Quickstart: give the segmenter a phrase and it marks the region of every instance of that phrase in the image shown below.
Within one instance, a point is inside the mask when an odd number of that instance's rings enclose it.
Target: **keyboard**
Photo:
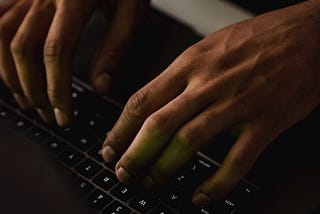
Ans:
[[[188,213],[216,214],[245,213],[249,210],[259,193],[258,187],[244,179],[230,195],[210,209],[199,208],[192,206],[191,197],[195,188],[218,169],[219,163],[199,153],[160,190],[153,192],[147,192],[138,185],[128,186],[119,182],[115,176],[114,165],[105,162],[100,153],[101,148],[107,132],[111,129],[121,112],[121,106],[112,100],[96,96],[87,85],[75,77],[72,86],[72,95],[75,104],[74,121],[70,126],[63,128],[46,124],[34,111],[25,111],[20,109],[8,90],[0,83],[0,120],[4,121],[13,129],[24,134],[31,142],[43,146],[52,156],[58,165],[81,199],[85,201],[93,213],[112,214],[142,213],[155,214]]]

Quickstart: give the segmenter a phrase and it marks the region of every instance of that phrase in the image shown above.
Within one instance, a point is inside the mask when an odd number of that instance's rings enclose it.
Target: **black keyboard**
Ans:
[[[128,186],[121,183],[116,178],[113,165],[105,162],[99,153],[106,135],[107,131],[111,129],[121,112],[120,106],[110,100],[101,98],[92,93],[83,83],[75,79],[72,86],[73,90],[73,97],[75,101],[74,121],[69,127],[61,128],[44,123],[35,112],[31,112],[20,110],[7,89],[0,82],[0,120],[6,121],[10,127],[24,134],[33,142],[44,146],[52,154],[63,169],[63,172],[72,183],[79,194],[88,204],[93,213],[114,214],[139,213],[161,214],[178,213],[201,213],[205,214],[245,213],[258,194],[259,190],[256,186],[244,180],[240,184],[226,199],[217,204],[211,209],[202,209],[192,206],[191,199],[194,188],[215,172],[220,165],[200,153],[179,172],[173,178],[161,191],[153,192],[147,192],[138,186]]]

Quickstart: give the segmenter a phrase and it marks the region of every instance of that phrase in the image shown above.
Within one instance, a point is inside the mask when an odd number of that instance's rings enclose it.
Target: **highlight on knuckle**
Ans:
[[[31,44],[27,37],[21,33],[17,33],[13,39],[10,45],[10,47],[11,53],[15,56],[21,57],[25,56],[29,56],[32,52],[33,48],[34,49]]]
[[[241,168],[250,164],[252,159],[254,158],[253,153],[249,152],[251,151],[246,150],[242,149],[244,150],[237,150],[237,151],[232,153],[230,158],[233,166],[235,166],[237,168]]]
[[[169,131],[170,131],[170,117],[167,116],[159,113],[155,113],[146,119],[145,124],[151,132],[152,131],[156,131],[157,133],[164,134]]]
[[[143,90],[139,90],[141,91],[136,92],[129,100],[125,108],[126,112],[132,117],[137,118],[141,118],[146,114],[147,110],[147,105],[149,97],[149,94]]]
[[[195,135],[192,130],[191,130],[188,128],[183,128],[179,130],[174,137],[175,141],[180,144],[185,148],[189,148],[191,151],[195,151],[196,150],[196,146],[195,141],[196,143]]]

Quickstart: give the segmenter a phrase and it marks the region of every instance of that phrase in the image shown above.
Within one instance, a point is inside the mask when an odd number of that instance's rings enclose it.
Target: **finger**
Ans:
[[[130,98],[118,120],[112,129],[108,134],[103,146],[103,150],[102,153],[105,160],[109,162],[115,162],[128,147],[139,130],[147,117],[160,108],[165,105],[184,91],[186,87],[187,81],[186,77],[179,71],[177,63],[173,63],[172,65],[155,79],[137,92]]]
[[[110,90],[113,74],[118,70],[127,48],[130,41],[135,31],[138,26],[142,21],[142,14],[145,14],[149,4],[148,1],[125,0],[123,1],[119,1],[118,6],[116,13],[108,33],[101,48],[97,54],[93,64],[94,65],[91,72],[90,77],[93,86],[96,92],[100,94],[106,94]]]
[[[47,77],[47,91],[52,108],[53,107],[57,123],[61,126],[64,126],[70,123],[73,115],[71,89],[73,60],[74,54],[84,25],[92,10],[89,5],[79,4],[78,1],[60,1],[57,6],[57,10],[55,15],[46,40],[44,50],[44,59]]]
[[[194,155],[198,151],[212,141],[216,135],[239,121],[243,116],[241,111],[235,111],[235,103],[229,102],[216,102],[179,129],[172,138],[171,141],[150,169],[149,173],[143,183],[146,189],[152,189],[164,183],[188,162]]]
[[[5,1],[0,3],[0,17],[10,9],[17,1],[18,0],[11,0],[9,1]]]
[[[15,34],[19,26],[23,20],[31,5],[30,1],[19,1],[8,11],[1,17],[0,22],[0,70],[2,79],[7,87],[11,90],[18,104],[23,108],[28,108],[30,105],[24,95],[19,81],[15,66],[10,50],[10,44],[11,40]]]
[[[165,106],[148,117],[135,138],[116,166],[116,173],[120,181],[129,180],[128,176],[133,174],[140,175],[153,162],[166,145],[169,140],[178,128],[188,121],[208,105],[212,100],[208,99],[201,90],[196,91],[191,87],[184,92]],[[123,173],[126,175],[124,179]]]
[[[44,67],[41,59],[43,45],[55,11],[54,5],[49,1],[36,1],[29,11],[16,34],[11,44],[11,49],[16,66],[17,71],[23,91],[28,100],[36,109],[40,115],[46,122],[50,123],[54,122],[54,116],[46,91],[46,83]],[[37,32],[33,30],[37,28]]]
[[[265,128],[264,124],[254,123],[247,126],[243,133],[239,137],[235,144],[228,153],[226,157],[221,166],[214,175],[200,186],[196,190],[192,199],[193,203],[197,206],[202,207],[208,207],[212,206],[214,202],[224,198],[227,194],[231,192],[252,167],[255,162],[260,155],[268,144],[270,142],[275,138],[275,136],[266,134]]]

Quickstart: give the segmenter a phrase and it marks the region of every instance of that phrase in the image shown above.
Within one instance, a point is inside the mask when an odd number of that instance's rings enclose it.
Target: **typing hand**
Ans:
[[[0,3],[0,76],[7,86],[12,92],[19,105],[23,108],[35,108],[42,118],[49,123],[56,121],[61,126],[68,124],[72,119],[72,108],[71,89],[73,57],[83,28],[95,9],[99,9],[107,16],[112,18],[111,26],[101,48],[97,54],[90,76],[93,86],[98,93],[105,93],[109,90],[113,75],[122,58],[131,37],[147,11],[149,4],[148,0],[123,0],[119,1],[107,0],[11,0]]]
[[[140,179],[147,188],[162,184],[186,164],[197,151],[208,145],[214,146],[214,137],[221,132],[233,130],[237,127],[237,140],[227,154],[219,170],[194,191],[193,202],[199,206],[209,206],[217,200],[226,196],[246,174],[269,143],[273,141],[279,134],[301,120],[320,103],[320,65],[318,50],[320,46],[320,22],[316,22],[320,5],[317,1],[310,1],[291,7],[269,13],[228,27],[210,35],[188,49],[180,56],[162,73],[130,98],[117,122],[105,140],[102,153],[106,161],[116,162],[116,175],[123,182],[129,182]]]

